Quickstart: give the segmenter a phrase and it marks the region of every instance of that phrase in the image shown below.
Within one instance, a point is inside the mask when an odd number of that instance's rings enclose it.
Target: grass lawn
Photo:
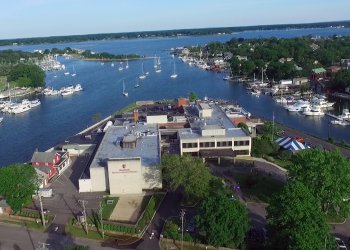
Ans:
[[[120,115],[128,111],[130,111],[138,107],[139,106],[135,104],[137,103],[130,103],[130,104],[117,111],[114,115]]]
[[[276,158],[274,158],[274,162],[272,162],[283,168],[288,170],[293,163],[291,161],[278,159]]]
[[[266,176],[254,176],[247,174],[237,173],[233,173],[233,177],[239,184],[243,194],[251,200],[259,202],[263,202],[268,203],[270,196],[275,193],[279,191],[283,187],[283,183]]]
[[[107,240],[111,237],[105,235],[105,239],[102,239],[102,237],[100,233],[95,231],[89,230],[88,234],[86,234],[85,229],[84,231],[83,227],[76,227],[72,225],[72,221],[70,220],[67,224],[65,228],[65,232],[69,235],[76,237],[85,238],[96,240],[102,240],[100,241]]]
[[[103,220],[108,220],[115,207],[117,203],[119,198],[117,197],[107,197],[103,199],[102,204],[103,208],[102,212],[102,216]],[[111,204],[107,204],[107,200],[113,200],[113,203]]]

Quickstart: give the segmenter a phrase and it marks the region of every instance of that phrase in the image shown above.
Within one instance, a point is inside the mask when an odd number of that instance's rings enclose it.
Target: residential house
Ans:
[[[237,55],[236,58],[240,61],[247,61],[248,60],[247,56],[243,56]]]
[[[12,213],[12,209],[11,208],[8,204],[5,199],[0,198],[0,215],[4,215],[2,214],[8,215]]]
[[[318,80],[323,79],[326,75],[326,70],[323,68],[322,67],[318,68],[312,69],[311,80]]]

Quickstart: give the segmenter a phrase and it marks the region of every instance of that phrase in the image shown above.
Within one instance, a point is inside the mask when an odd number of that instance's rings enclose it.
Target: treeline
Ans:
[[[110,53],[104,52],[100,53],[92,52],[91,50],[79,51],[79,50],[68,47],[62,49],[55,48],[43,50],[43,54],[45,55],[52,54],[63,55],[67,54],[70,55],[76,55],[87,59],[114,60],[136,59],[141,58],[141,56],[135,54],[119,55],[115,55]]]
[[[8,82],[13,82],[16,86],[21,87],[39,87],[44,86],[45,73],[41,68],[34,63],[37,60],[43,59],[43,55],[39,53],[33,53],[21,51],[6,50],[4,51],[0,51],[0,76],[6,76]]]
[[[115,33],[93,34],[80,35],[62,36],[43,37],[0,40],[0,46],[10,45],[17,44],[30,44],[53,43],[78,42],[87,41],[101,40],[124,39],[138,38],[157,37],[165,37],[182,35],[186,36],[205,35],[209,35],[221,33],[229,33],[253,30],[265,30],[284,29],[307,28],[325,28],[333,26],[334,27],[339,26],[350,27],[350,21],[339,21],[337,22],[325,22],[319,23],[297,24],[287,24],[254,26],[238,27],[205,28],[199,29],[179,29],[175,30],[153,31],[135,32]]]
[[[230,64],[232,73],[235,75],[252,76],[255,72],[256,75],[261,74],[262,67],[270,80],[290,79],[296,77],[309,76],[313,68],[324,67],[328,67],[334,65],[340,65],[341,59],[348,58],[350,54],[350,37],[334,37],[319,39],[313,39],[309,37],[286,39],[268,38],[270,39],[233,39],[226,43],[222,43],[216,42],[208,44],[203,50],[209,58],[227,52],[232,53],[232,58],[228,60]]]

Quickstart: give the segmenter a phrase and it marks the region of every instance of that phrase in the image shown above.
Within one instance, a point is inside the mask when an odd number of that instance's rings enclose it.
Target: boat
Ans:
[[[2,117],[0,117],[0,124],[1,124],[4,118]]]
[[[64,75],[69,75],[71,73],[67,72],[64,72]]]
[[[302,111],[310,106],[310,103],[307,101],[302,100],[298,100],[297,102],[292,105],[290,105],[286,106],[286,109],[290,112],[297,112]]]
[[[39,106],[41,103],[39,99],[35,99],[31,101],[30,102],[30,106],[31,108]]]
[[[331,124],[335,125],[346,126],[350,125],[350,122],[347,121],[343,119],[342,120],[336,119],[338,120],[333,120],[329,121],[331,122]]]
[[[43,94],[47,96],[52,95],[53,89],[53,88],[48,87],[46,88],[42,91]]]
[[[123,71],[124,70],[123,65],[122,61],[121,63],[120,61],[120,67],[119,65],[118,71]]]
[[[83,90],[83,89],[80,84],[76,84],[74,88],[74,92],[78,92]]]
[[[111,66],[112,67],[114,67],[114,63],[112,61]]]
[[[54,95],[59,95],[60,93],[60,91],[59,90],[55,90],[53,89],[51,93],[52,97]]]
[[[70,75],[74,77],[75,75],[76,77],[76,72],[74,66],[73,67],[73,73]]]
[[[310,106],[309,108],[305,108],[303,112],[301,113],[307,116],[323,116],[325,114],[320,107],[321,106]]]
[[[122,94],[126,97],[128,97],[128,93],[125,89],[125,84],[123,79],[123,90]]]
[[[156,73],[160,73],[161,71],[161,67],[159,65],[155,71]]]
[[[144,66],[142,62],[142,74],[139,76],[140,77],[138,78],[142,80],[146,78],[146,74],[144,72]]]
[[[136,77],[136,85],[135,83],[134,88],[138,88],[140,85],[138,79]]]
[[[169,77],[173,79],[177,78],[178,75],[176,74],[175,63],[175,59],[174,62],[174,69],[173,74]]]
[[[126,64],[125,69],[128,69],[129,68],[128,59],[126,57]]]
[[[66,96],[71,95],[74,93],[74,87],[73,85],[69,85],[71,86],[61,88],[60,92],[62,96]]]
[[[12,108],[11,113],[16,114],[24,113],[25,112],[30,110],[31,109],[30,104],[29,100],[27,104],[27,100],[23,100],[22,103],[18,104]]]
[[[316,97],[312,98],[311,103],[312,104],[321,106],[321,108],[325,109],[332,108],[335,103],[333,102],[328,102],[323,96],[321,97]]]

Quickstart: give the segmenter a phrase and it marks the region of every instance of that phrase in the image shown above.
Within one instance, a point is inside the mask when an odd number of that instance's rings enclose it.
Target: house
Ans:
[[[31,161],[32,165],[36,168],[40,169],[47,174],[49,179],[62,172],[70,165],[70,159],[69,154],[68,152],[58,151],[54,151],[42,152],[36,151],[33,155]]]
[[[336,73],[340,70],[341,70],[341,67],[340,66],[336,66],[334,65],[327,68],[327,76],[330,77]]]
[[[341,59],[341,64],[344,69],[349,69],[350,67],[350,59]]]
[[[293,80],[293,84],[296,85],[300,85],[309,83],[309,79],[306,77],[301,77],[299,78],[294,78]]]
[[[11,208],[8,204],[5,199],[0,198],[0,215],[8,215],[12,213],[12,209]]]
[[[323,68],[322,67],[318,68],[312,69],[311,80],[316,80],[323,79],[326,75],[326,70]]]
[[[188,98],[178,98],[177,103],[177,107],[188,106],[189,106],[190,102]]]
[[[243,56],[237,55],[236,58],[240,61],[247,61],[248,60],[247,56]]]
[[[314,51],[318,50],[320,47],[320,46],[314,43],[313,42],[310,46],[310,48]]]

